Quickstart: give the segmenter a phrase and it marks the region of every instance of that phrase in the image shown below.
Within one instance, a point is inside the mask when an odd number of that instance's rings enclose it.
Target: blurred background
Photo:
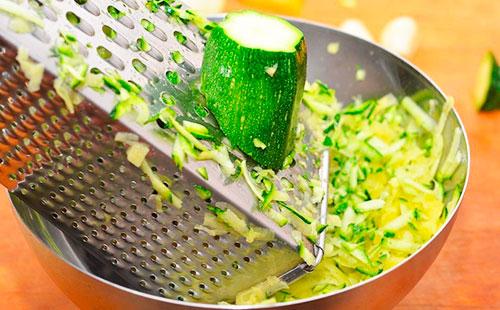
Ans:
[[[472,150],[472,172],[467,194],[456,224],[447,243],[437,260],[414,290],[403,300],[397,309],[500,309],[500,182],[500,112],[478,113],[472,102],[472,93],[480,60],[489,49],[500,58],[500,0],[249,0],[186,0],[194,7],[205,13],[211,14],[248,8],[307,19],[337,27],[379,43],[406,57],[429,76],[449,95],[455,97],[458,111],[467,128]],[[74,307],[50,280],[36,261],[21,234],[8,203],[6,194],[2,193],[0,197],[0,215],[3,219],[0,229],[0,284],[0,309],[73,309]]]

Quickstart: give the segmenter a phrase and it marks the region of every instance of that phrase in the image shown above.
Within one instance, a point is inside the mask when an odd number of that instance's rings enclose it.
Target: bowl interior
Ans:
[[[350,103],[355,96],[359,96],[364,99],[382,96],[388,93],[392,93],[397,96],[410,96],[425,108],[430,97],[436,99],[441,104],[445,101],[444,95],[435,84],[410,64],[379,47],[370,43],[330,28],[302,21],[294,20],[295,24],[304,31],[308,46],[308,81],[320,80],[336,89],[338,99],[344,103]],[[25,205],[17,197],[11,196],[15,209],[28,230],[48,247],[56,255],[83,272],[89,273],[116,283],[120,283],[115,275],[109,273],[109,267],[102,266],[80,250],[76,244],[69,240],[53,225]],[[450,188],[465,184],[469,165],[469,157],[459,169],[452,180],[447,183],[446,187]],[[462,126],[457,114],[453,113],[448,122],[445,129],[445,151],[449,146],[454,129]],[[328,43],[338,43],[340,47],[338,53],[333,55],[327,52]],[[357,68],[363,68],[366,72],[366,79],[362,81],[356,81],[355,76]],[[461,145],[463,154],[469,154],[465,131]],[[448,224],[454,213],[449,216]]]

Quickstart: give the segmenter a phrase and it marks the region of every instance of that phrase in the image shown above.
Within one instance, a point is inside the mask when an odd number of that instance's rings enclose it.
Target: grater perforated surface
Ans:
[[[52,89],[52,75],[57,72],[51,50],[61,32],[68,32],[76,36],[89,65],[104,72],[117,71],[123,78],[153,90],[148,98],[153,106],[158,99],[156,85],[161,84],[164,90],[181,101],[190,100],[190,85],[197,80],[202,58],[204,39],[192,26],[180,24],[161,11],[154,15],[146,10],[142,1],[86,1],[56,0],[49,3],[35,2],[44,18],[45,28],[34,27],[33,33],[19,34],[8,30],[10,18],[0,15],[2,53],[0,63],[0,127],[2,131],[0,145],[0,181],[38,211],[53,222],[102,265],[104,279],[111,272],[120,284],[146,292],[171,298],[211,303],[223,300],[231,301],[236,293],[257,283],[272,275],[280,275],[290,282],[305,272],[306,267],[295,251],[296,243],[286,229],[281,229],[263,214],[253,211],[255,197],[244,182],[229,182],[215,163],[189,161],[181,174],[170,160],[171,146],[153,132],[154,126],[141,127],[130,118],[114,123],[107,116],[115,104],[111,94],[99,94],[88,89],[81,90],[87,100],[80,105],[75,115],[68,114],[62,101]],[[193,228],[203,222],[207,202],[202,201],[190,192],[193,184],[202,184],[214,193],[212,203],[223,201],[235,206],[255,224],[272,229],[279,241],[247,243],[235,234],[213,238]],[[161,210],[156,210],[155,203],[147,200],[151,193],[151,185],[139,171],[127,162],[124,148],[113,141],[116,132],[128,130],[138,133],[154,150],[148,158],[161,173],[175,180],[174,190],[183,200],[184,207],[180,210],[166,206]],[[44,64],[47,70],[40,93],[30,93],[25,90],[25,81],[15,62],[15,46],[27,48],[32,58]],[[180,76],[180,85],[160,82],[174,72]],[[195,171],[202,166],[208,168],[210,183],[206,183]],[[291,180],[301,172],[295,168],[280,174]],[[142,52],[136,44],[144,38],[150,48]],[[175,61],[172,54],[177,51],[183,54],[183,62]],[[315,253],[321,260],[322,250],[314,247]],[[145,19],[155,25],[154,29],[146,27]],[[322,163],[328,163],[328,156],[323,156]],[[310,160],[308,169],[316,169]],[[325,239],[322,233],[320,243]],[[326,209],[326,199],[322,206]]]
[[[183,198],[184,208],[180,209],[164,204],[159,211],[153,201],[149,201],[151,187],[148,180],[125,159],[123,145],[114,142],[115,132],[127,130],[123,126],[110,120],[104,112],[87,102],[81,104],[78,115],[66,114],[61,98],[53,95],[50,76],[45,77],[41,91],[34,95],[25,90],[25,80],[14,61],[15,51],[0,41],[0,125],[1,133],[0,154],[2,169],[11,169],[11,185],[20,182],[14,193],[64,231],[103,264],[108,264],[123,280],[122,284],[135,289],[169,298],[205,302],[215,302],[232,299],[237,292],[262,280],[266,275],[284,273],[299,264],[300,260],[288,246],[279,241],[247,243],[241,236],[230,234],[213,237],[195,228],[196,224],[202,224],[207,202],[200,199],[190,190],[196,179],[188,173],[181,173],[156,150],[149,159],[159,172],[174,180],[173,191]],[[223,197],[215,195],[209,203],[214,203]]]

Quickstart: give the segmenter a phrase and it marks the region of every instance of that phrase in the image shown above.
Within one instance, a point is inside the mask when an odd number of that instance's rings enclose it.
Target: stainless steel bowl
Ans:
[[[268,308],[313,309],[353,308],[380,309],[394,306],[413,288],[436,258],[449,234],[455,220],[459,205],[455,208],[444,225],[421,249],[399,265],[367,281],[334,293],[289,303],[272,306],[241,307],[235,306],[194,304],[164,299],[128,289],[116,284],[112,271],[100,265],[82,252],[55,227],[14,197],[11,197],[26,236],[42,265],[53,280],[75,304],[82,308],[119,309],[151,309],[155,308],[182,309],[202,308],[209,309],[253,309]],[[378,46],[325,26],[298,20],[290,20],[304,31],[308,42],[309,58],[308,81],[320,79],[336,89],[340,102],[350,102],[355,95],[365,98],[381,96],[391,92],[396,95],[413,95],[423,98],[435,97],[442,104],[444,100],[444,94],[432,81],[412,65]],[[462,165],[449,185],[463,184],[465,190],[470,168],[469,161],[469,148],[465,131],[458,115],[454,112],[445,129],[445,133],[449,138],[455,128],[460,127],[464,133],[462,147],[462,152],[467,155],[467,161]],[[341,48],[335,56],[327,53],[327,45],[331,42],[338,42]],[[355,81],[356,66],[362,67],[366,72],[366,81]],[[445,139],[448,144],[451,139]]]

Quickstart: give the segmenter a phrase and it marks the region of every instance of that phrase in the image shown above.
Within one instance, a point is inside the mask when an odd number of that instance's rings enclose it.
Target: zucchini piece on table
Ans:
[[[206,46],[202,69],[202,90],[207,100],[207,106],[214,115],[224,133],[235,147],[239,148],[265,168],[281,169],[286,158],[293,149],[299,108],[304,88],[306,75],[306,46],[303,33],[285,20],[251,11],[243,11],[230,14],[212,31]]]
[[[478,110],[483,111],[487,111],[496,109],[500,109],[500,69],[496,60],[492,52],[487,52],[481,61],[475,88],[474,93],[474,102]]]

